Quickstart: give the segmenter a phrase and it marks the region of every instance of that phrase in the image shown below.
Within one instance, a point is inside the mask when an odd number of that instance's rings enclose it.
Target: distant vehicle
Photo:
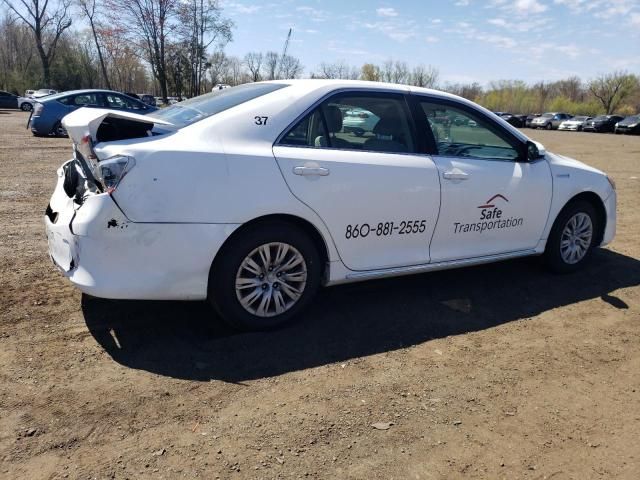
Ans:
[[[526,115],[516,115],[509,113],[502,113],[499,116],[512,125],[518,128],[524,128],[526,121]]]
[[[366,133],[372,133],[375,126],[381,118],[368,110],[357,108],[345,109],[342,113],[343,115],[342,124],[344,133],[353,133],[357,136],[362,136]]]
[[[231,86],[227,84],[217,84],[212,88],[212,92],[229,88],[231,88]]]
[[[153,95],[147,94],[140,94],[139,98],[142,102],[146,104],[154,107],[157,105],[156,100],[156,99]]]
[[[40,98],[58,93],[58,91],[57,90],[47,89],[39,89],[32,94],[32,98]]]
[[[573,131],[582,131],[585,122],[591,120],[593,117],[585,116],[574,116],[572,119],[566,120],[559,125],[558,130]]]
[[[618,122],[615,126],[614,132],[617,134],[640,134],[640,115],[632,115],[634,116],[629,116]]]
[[[608,132],[614,132],[616,123],[624,119],[623,117],[618,115],[602,115],[594,118],[584,123],[583,131],[589,131],[601,133]]]
[[[82,90],[70,91],[38,99],[32,112],[28,125],[35,136],[45,136],[49,135],[66,136],[66,131],[61,123],[62,118],[71,112],[81,107],[99,108],[145,114],[155,111],[156,108],[121,93],[107,90],[90,90]]]
[[[32,110],[36,100],[32,98],[22,97],[18,97],[18,108],[19,108],[23,111],[27,112]]]
[[[138,100],[140,100],[140,96],[138,94],[131,92],[122,92],[122,93]]]
[[[18,96],[14,94],[4,91],[0,91],[0,108],[14,109],[18,109]]]
[[[531,121],[531,128],[537,129],[538,128],[543,128],[549,130],[554,129],[558,129],[559,125],[564,121],[573,117],[567,113],[557,112],[548,112],[536,118]]]
[[[528,128],[533,128],[531,124],[534,119],[540,116],[540,114],[530,114],[526,116],[525,127]]]
[[[29,98],[30,97],[35,93],[35,90],[26,90],[24,96]]]

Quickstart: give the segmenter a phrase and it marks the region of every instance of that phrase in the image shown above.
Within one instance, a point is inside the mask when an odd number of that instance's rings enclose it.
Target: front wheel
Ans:
[[[568,273],[579,269],[588,261],[595,246],[596,237],[600,227],[598,216],[594,208],[590,203],[583,201],[575,201],[566,206],[558,216],[551,230],[545,251],[545,259],[548,266],[554,271],[560,273]]]
[[[220,251],[212,268],[209,281],[209,297],[213,305],[227,323],[234,327],[246,330],[266,330],[276,328],[291,320],[308,305],[319,287],[322,267],[320,256],[313,242],[305,232],[287,222],[270,222],[253,226],[242,232]]]
[[[550,123],[548,123],[545,128],[547,129],[545,130],[551,130],[552,128],[552,124]]]

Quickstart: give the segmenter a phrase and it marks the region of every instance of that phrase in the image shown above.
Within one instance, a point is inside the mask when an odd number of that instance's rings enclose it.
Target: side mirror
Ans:
[[[527,157],[528,161],[533,161],[544,157],[546,153],[543,145],[537,142],[527,141]]]

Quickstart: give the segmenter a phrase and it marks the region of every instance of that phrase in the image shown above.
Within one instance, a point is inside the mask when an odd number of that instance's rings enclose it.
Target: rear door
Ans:
[[[416,96],[418,114],[422,114],[424,128],[432,143],[433,159],[437,166],[442,186],[441,210],[430,250],[431,262],[448,261],[529,250],[538,244],[547,220],[552,194],[552,181],[550,169],[546,160],[522,161],[521,141],[512,136],[505,128],[488,116],[457,102],[420,96]],[[442,122],[443,118],[467,119],[456,122]]]
[[[418,154],[414,126],[404,94],[348,91],[330,97],[301,119],[282,136],[272,150],[291,192],[320,216],[328,228],[344,264],[354,271],[429,263],[429,244],[437,219],[440,203],[440,188],[436,166],[430,158]]]

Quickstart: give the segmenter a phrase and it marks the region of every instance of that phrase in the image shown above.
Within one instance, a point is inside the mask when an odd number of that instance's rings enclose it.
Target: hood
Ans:
[[[552,166],[569,168],[570,169],[576,169],[596,173],[602,175],[606,175],[601,171],[575,159],[558,154],[548,152],[546,157]]]
[[[142,128],[146,133],[156,125],[161,125],[173,130],[177,128],[169,122],[140,114],[114,110],[83,107],[65,116],[62,120],[62,124],[70,137],[74,143],[79,144],[85,135],[89,134],[94,143],[102,141],[98,136],[98,132],[99,128],[104,121],[108,119],[119,121],[124,125],[131,127],[132,126]],[[108,140],[115,140],[120,139],[110,136]],[[129,136],[122,136],[122,138],[132,138]]]

